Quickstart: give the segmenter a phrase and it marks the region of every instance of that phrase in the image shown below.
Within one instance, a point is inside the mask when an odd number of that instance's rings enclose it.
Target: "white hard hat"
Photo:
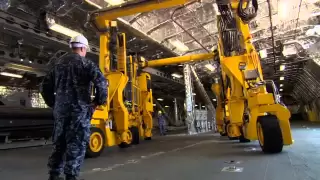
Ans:
[[[73,37],[72,37],[69,44],[70,48],[77,47],[85,47],[89,53],[90,49],[90,46],[89,48],[88,40],[82,35],[78,35]]]

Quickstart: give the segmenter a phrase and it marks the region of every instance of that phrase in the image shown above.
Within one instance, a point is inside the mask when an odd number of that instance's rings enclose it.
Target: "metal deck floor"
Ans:
[[[286,147],[282,153],[274,155],[266,155],[261,152],[257,142],[242,144],[221,138],[217,135],[207,134],[203,134],[195,136],[181,136],[175,135],[163,137],[157,137],[153,140],[127,149],[108,148],[101,157],[94,159],[87,159],[83,168],[81,176],[87,180],[103,180],[107,179],[118,180],[209,180],[217,179],[228,180],[241,180],[245,179],[256,180],[320,180],[320,125],[308,125],[293,125],[293,132],[295,144],[289,147]],[[4,151],[0,151],[0,180],[42,180],[47,179],[46,168],[47,158],[50,152],[50,147],[23,149]],[[239,172],[221,172],[224,167],[233,166],[227,161],[235,161],[234,165]]]

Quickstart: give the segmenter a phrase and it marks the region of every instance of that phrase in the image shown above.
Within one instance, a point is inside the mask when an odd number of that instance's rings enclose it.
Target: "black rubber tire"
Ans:
[[[225,125],[225,129],[226,135],[229,139],[230,140],[237,140],[240,138],[236,137],[231,137],[228,135],[228,131],[227,130],[228,126],[230,123],[230,121],[227,121]]]
[[[118,147],[123,149],[126,148],[130,147],[132,145],[124,142],[123,142],[119,144],[118,143]]]
[[[227,136],[227,133],[225,132],[220,132],[220,134],[219,132],[220,136]]]
[[[150,137],[145,137],[144,140],[145,140],[149,141],[153,139]]]
[[[239,142],[242,143],[246,143],[250,142],[250,140],[245,138],[243,134],[244,134],[242,127],[241,129],[241,136],[239,138]]]
[[[242,143],[246,143],[250,142],[250,140],[245,138],[242,134],[239,138],[239,142]]]
[[[281,128],[278,120],[276,116],[272,115],[267,115],[269,116],[262,116],[258,118],[257,125],[257,134],[258,132],[258,124],[262,125],[261,126],[262,132],[264,139],[264,141],[263,146],[260,142],[260,140],[259,139],[260,147],[261,147],[263,152],[266,153],[279,153],[282,151],[283,147],[283,140]]]
[[[131,145],[135,145],[140,143],[140,141],[139,128],[137,127],[133,126],[129,128],[129,132],[130,131],[132,136],[132,140],[130,144],[123,142],[118,145],[118,147],[123,148],[127,148],[131,146]]]
[[[220,132],[220,134],[219,132],[220,136],[227,136],[228,134],[227,135],[227,131],[226,127],[228,126],[224,125],[224,132]]]
[[[106,140],[105,135],[105,133],[100,129],[96,127],[92,127],[90,128],[91,134],[95,133],[99,133],[102,137],[103,146],[102,146],[101,150],[97,152],[93,152],[90,148],[90,144],[87,145],[86,156],[88,158],[94,158],[99,157],[104,150],[105,146],[104,145]],[[90,136],[91,138],[91,135]]]
[[[132,140],[131,144],[136,145],[140,143],[140,139],[139,128],[135,126],[133,126],[130,128],[129,129],[131,132],[132,136]]]
[[[232,137],[228,136],[229,140],[238,140],[240,138],[236,137]]]

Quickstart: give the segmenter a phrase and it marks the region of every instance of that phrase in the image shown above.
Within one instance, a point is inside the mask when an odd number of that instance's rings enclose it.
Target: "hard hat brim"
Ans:
[[[72,48],[79,48],[83,47],[87,49],[85,50],[88,52],[90,52],[90,50],[91,50],[89,45],[87,45],[80,43],[70,43],[69,47]]]

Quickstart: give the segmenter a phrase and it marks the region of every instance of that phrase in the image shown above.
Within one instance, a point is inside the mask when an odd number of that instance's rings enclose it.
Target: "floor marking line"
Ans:
[[[268,169],[270,161],[270,159],[268,159],[265,171],[263,180],[266,180]]]
[[[216,140],[206,140],[196,143],[192,144],[178,148],[173,149],[165,152],[165,151],[156,152],[148,155],[142,156],[140,158],[136,159],[127,160],[127,161],[121,164],[114,164],[105,168],[93,168],[93,169],[88,171],[84,171],[80,173],[81,175],[86,174],[90,174],[98,172],[103,172],[110,171],[123,166],[130,164],[135,164],[140,162],[145,159],[149,159],[153,157],[155,157],[168,153],[176,152],[182,150],[193,147],[199,145],[206,144],[210,143],[217,142]]]

